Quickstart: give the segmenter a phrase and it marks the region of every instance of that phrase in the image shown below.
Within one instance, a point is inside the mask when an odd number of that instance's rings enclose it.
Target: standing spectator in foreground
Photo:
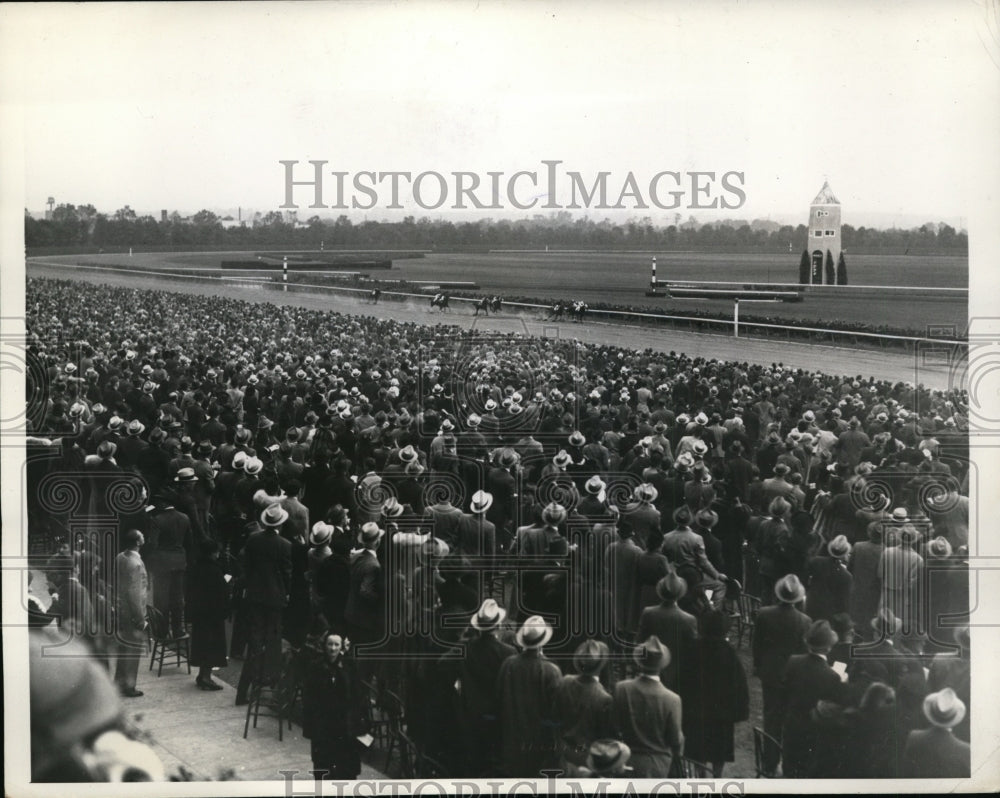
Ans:
[[[684,579],[679,576],[671,565],[667,574],[656,584],[656,592],[660,604],[644,607],[639,623],[639,640],[646,640],[653,636],[662,641],[673,654],[661,677],[667,687],[673,689],[677,686],[677,667],[685,662],[689,651],[697,636],[697,621],[694,616],[677,606],[677,602],[687,593],[687,585]]]
[[[151,521],[149,538],[147,542],[148,553],[145,558],[152,578],[152,590],[153,606],[162,613],[169,623],[171,634],[175,637],[184,636],[185,574],[188,563],[193,555],[194,545],[193,530],[188,516],[176,509],[169,494],[161,494],[155,501],[155,508]]]
[[[365,693],[361,687],[353,658],[345,655],[344,650],[348,641],[340,634],[329,632],[323,635],[321,655],[308,666],[303,682],[303,736],[310,740],[312,764],[318,778],[341,781],[357,779],[361,769],[359,736],[367,731],[365,720]]]
[[[612,699],[597,678],[608,661],[609,649],[605,643],[591,639],[583,642],[576,650],[573,660],[578,675],[564,675],[555,692],[553,714],[559,729],[561,748],[561,767],[564,773],[572,773],[574,769],[585,765],[590,744],[595,740],[610,736],[613,732],[612,713]]]
[[[532,616],[525,621],[515,637],[521,652],[504,660],[497,679],[501,726],[502,756],[502,775],[511,778],[533,778],[539,776],[542,769],[554,765],[555,753],[554,727],[551,721],[552,701],[561,677],[560,669],[545,657],[542,650],[552,637],[553,630],[541,616]]]
[[[114,678],[121,694],[126,697],[137,697],[144,694],[136,688],[139,661],[143,654],[147,624],[145,616],[148,597],[148,582],[146,568],[138,551],[145,542],[141,531],[133,529],[125,533],[124,541],[125,549],[115,557],[115,571],[117,634],[118,651]]]
[[[516,649],[498,639],[496,634],[503,624],[507,614],[493,599],[487,599],[470,621],[471,633],[476,636],[465,642],[464,656],[458,668],[459,699],[461,711],[463,736],[466,742],[466,754],[469,773],[484,776],[497,774],[499,765],[496,742],[499,729],[498,718],[500,711],[496,687],[502,662],[518,653]]]
[[[683,725],[686,756],[701,762],[711,763],[714,778],[721,778],[725,763],[735,761],[734,724],[749,719],[749,689],[745,672],[736,651],[726,638],[729,624],[727,616],[723,612],[711,611],[700,617],[700,634],[680,669],[678,690],[683,706]]]
[[[615,686],[613,697],[613,710],[614,720],[622,739],[632,751],[634,774],[637,778],[668,778],[673,760],[681,756],[684,748],[681,703],[680,697],[662,684],[659,675],[670,662],[670,652],[655,635],[634,648],[633,657],[640,674],[635,678],[622,681]]]
[[[763,697],[763,730],[775,739],[780,739],[786,701],[782,680],[786,665],[791,656],[805,653],[804,635],[810,627],[811,619],[797,608],[805,598],[805,590],[798,578],[793,574],[788,574],[775,585],[774,592],[778,602],[777,606],[763,607],[758,614],[753,636],[753,657],[754,669],[761,682]],[[765,774],[770,776],[776,772],[780,753],[772,746],[767,745],[764,752]]]
[[[212,680],[212,669],[228,665],[225,621],[230,611],[229,590],[223,567],[219,561],[220,545],[211,538],[202,541],[200,545],[200,557],[192,566],[189,572],[189,591],[188,614],[191,621],[191,640],[190,663],[199,669],[196,682],[199,689],[209,691],[223,690],[223,686]]]
[[[806,610],[811,619],[832,621],[835,615],[849,611],[852,582],[852,577],[847,568],[846,562],[851,553],[851,546],[844,535],[839,535],[827,544],[825,554],[810,558],[807,567],[807,593]]]
[[[817,746],[817,730],[810,714],[819,700],[843,703],[847,693],[838,675],[828,663],[827,655],[839,639],[826,620],[813,622],[803,639],[809,653],[793,655],[789,660],[782,678],[782,686],[787,702],[782,730],[783,774],[784,778],[809,778],[814,775],[818,758],[821,754]]]
[[[930,724],[930,728],[911,731],[905,745],[902,777],[907,778],[969,778],[971,765],[971,750],[969,744],[955,737],[953,730],[963,719],[966,713],[966,706],[949,686],[936,693],[929,694],[924,700],[923,711],[925,717]]]
[[[383,638],[385,617],[385,577],[377,553],[385,532],[374,521],[362,525],[359,541],[362,547],[350,551],[350,580],[344,615],[351,639],[356,643],[376,643]],[[362,678],[367,677],[371,670],[367,661],[362,669]]]
[[[639,619],[639,587],[636,580],[638,562],[643,552],[633,539],[633,532],[630,521],[624,517],[617,529],[619,539],[608,546],[605,554],[606,586],[614,601],[615,631],[626,641],[634,641]]]
[[[261,513],[260,521],[264,529],[251,533],[243,550],[243,562],[246,594],[245,601],[249,614],[250,638],[249,656],[242,670],[237,690],[236,705],[247,704],[250,683],[258,679],[261,685],[277,681],[281,667],[282,610],[288,604],[291,584],[291,543],[279,533],[289,514],[276,502]]]

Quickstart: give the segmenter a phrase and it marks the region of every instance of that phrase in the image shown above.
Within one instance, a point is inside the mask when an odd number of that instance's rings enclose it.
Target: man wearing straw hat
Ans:
[[[639,778],[665,778],[669,775],[672,762],[683,754],[684,738],[681,725],[681,698],[661,683],[660,674],[669,664],[671,657],[669,649],[655,636],[651,636],[633,649],[633,660],[639,672],[637,677],[619,682],[615,687],[613,695],[613,717],[622,739],[631,748],[634,775]]]
[[[798,609],[806,596],[805,588],[794,574],[789,574],[776,582],[774,591],[778,604],[761,608],[758,613],[752,639],[754,670],[761,682],[763,702],[763,730],[775,739],[780,739],[785,703],[785,695],[782,682],[785,667],[791,656],[806,652],[804,636],[810,626],[810,618]],[[764,753],[765,773],[774,774],[778,764],[779,752],[771,746],[766,746]]]
[[[458,692],[463,722],[463,734],[466,744],[468,772],[480,776],[492,775],[498,772],[497,740],[499,709],[497,698],[497,681],[502,663],[517,653],[517,649],[498,639],[496,634],[502,627],[508,613],[492,599],[486,599],[470,621],[473,637],[465,642],[464,657],[459,664],[455,688]]]
[[[923,703],[923,715],[930,724],[930,728],[911,731],[905,745],[902,776],[908,778],[966,778],[970,777],[971,753],[970,745],[954,736],[953,730],[966,716],[966,705],[949,686],[942,690],[927,695]]]
[[[516,641],[522,652],[503,660],[497,682],[501,724],[502,752],[502,775],[511,778],[530,778],[539,776],[541,769],[555,765],[555,729],[551,714],[552,701],[562,673],[555,664],[544,657],[542,650],[552,637],[553,630],[542,617],[537,615],[527,618],[517,633]]]
[[[460,520],[457,533],[456,545],[454,550],[456,554],[463,554],[470,557],[486,557],[493,558],[496,553],[496,530],[494,524],[487,520],[487,514],[494,502],[493,496],[489,493],[484,491],[478,491],[471,497],[469,513],[463,514]]]

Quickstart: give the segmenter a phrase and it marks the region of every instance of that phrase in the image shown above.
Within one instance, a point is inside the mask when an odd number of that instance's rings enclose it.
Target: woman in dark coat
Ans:
[[[199,543],[200,557],[190,568],[188,577],[189,595],[186,611],[191,622],[191,638],[190,665],[200,668],[195,682],[201,690],[221,690],[222,686],[212,680],[211,675],[213,667],[223,667],[227,666],[225,621],[230,611],[229,587],[223,567],[219,560],[219,544],[208,537]]]
[[[684,660],[678,675],[678,691],[683,703],[682,724],[685,740],[685,756],[701,762],[711,763],[714,778],[721,777],[725,762],[735,761],[734,724],[749,719],[749,689],[745,671],[733,647],[726,639],[728,616],[713,610],[702,614],[699,620],[700,634],[689,655]]]
[[[361,688],[354,659],[344,653],[344,648],[349,642],[336,632],[327,632],[322,637],[321,654],[307,665],[303,681],[303,736],[310,740],[313,769],[323,773],[318,777],[336,780],[352,780],[357,778],[361,769],[360,753],[361,745],[357,737],[367,732],[365,717],[365,693]]]

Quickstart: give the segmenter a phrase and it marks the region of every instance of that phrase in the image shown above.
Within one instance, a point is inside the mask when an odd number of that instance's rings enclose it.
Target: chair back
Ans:
[[[154,641],[158,642],[169,641],[171,637],[167,620],[161,611],[152,606],[146,606],[146,618],[149,625],[149,631]]]
[[[768,734],[758,727],[753,727],[754,754],[756,774],[757,778],[769,777],[765,761],[765,748],[769,745],[778,752],[780,758],[781,745],[774,737]]]
[[[710,767],[706,764],[687,757],[682,756],[679,761],[677,770],[680,777],[686,779],[709,779],[713,778],[712,771]]]

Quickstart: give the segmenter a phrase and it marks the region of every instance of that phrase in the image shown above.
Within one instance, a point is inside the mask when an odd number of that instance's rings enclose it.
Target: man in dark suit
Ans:
[[[969,744],[957,738],[953,733],[954,727],[961,723],[966,713],[966,705],[949,687],[925,697],[923,705],[924,716],[930,724],[930,728],[911,731],[905,744],[902,776],[906,778],[969,778],[971,765],[971,750]]]
[[[634,493],[634,501],[628,504],[623,511],[624,518],[630,522],[637,542],[644,547],[650,535],[660,531],[661,517],[660,511],[653,506],[659,495],[657,489],[649,483],[645,483],[636,487]]]
[[[459,524],[458,537],[454,553],[463,554],[470,557],[482,557],[493,558],[496,554],[496,532],[494,524],[487,520],[490,508],[494,503],[494,498],[489,492],[477,491],[473,496],[470,503],[470,512],[463,514]]]
[[[360,536],[361,549],[351,550],[350,584],[345,611],[345,618],[351,640],[356,643],[375,643],[381,640],[384,632],[385,582],[382,567],[378,559],[377,552],[385,532],[374,521],[362,525]]]
[[[506,616],[506,611],[491,599],[486,599],[469,624],[478,636],[465,643],[464,657],[458,665],[457,681],[467,759],[467,772],[485,775],[497,774],[499,767],[497,745],[499,707],[497,701],[496,685],[501,665],[507,658],[518,653],[515,648],[497,639],[496,634]]]
[[[827,655],[839,639],[827,620],[812,622],[803,640],[809,653],[792,655],[789,659],[782,678],[782,686],[786,700],[786,709],[782,728],[783,774],[784,778],[809,778],[815,775],[816,759],[820,754],[816,729],[810,714],[820,700],[842,703],[846,702],[846,687],[828,662]]]
[[[512,471],[518,463],[520,458],[515,450],[511,448],[503,448],[497,456],[496,466],[490,470],[487,476],[486,490],[493,496],[493,504],[487,513],[487,518],[500,532],[509,534],[508,528],[516,514],[517,481]]]
[[[790,657],[804,653],[806,649],[803,638],[811,623],[809,617],[796,608],[805,598],[805,590],[798,578],[792,573],[777,581],[774,591],[779,604],[762,608],[758,613],[753,634],[753,660],[755,673],[761,681],[763,697],[763,724],[765,732],[776,739],[780,738],[785,708],[785,697],[782,682],[785,667]],[[780,753],[771,746],[766,746],[764,754],[765,774],[775,774]]]
[[[152,514],[144,558],[147,564],[152,583],[152,604],[168,619],[172,635],[176,637],[184,636],[184,577],[188,563],[194,558],[194,536],[190,518],[174,507],[172,494],[161,493],[154,498],[155,509]]]
[[[275,502],[261,513],[260,519],[263,529],[250,534],[243,549],[242,554],[246,592],[244,600],[249,614],[250,637],[248,658],[242,670],[237,690],[236,705],[246,704],[250,683],[257,679],[264,683],[278,679],[281,666],[282,611],[289,601],[292,575],[291,542],[280,535],[281,529],[288,518],[288,512]]]
[[[656,583],[656,592],[661,604],[643,608],[639,621],[638,640],[646,640],[653,634],[673,652],[670,663],[661,675],[661,679],[668,688],[676,691],[677,673],[697,635],[697,621],[694,616],[678,607],[677,602],[687,593],[687,585],[684,579],[678,576],[672,565],[670,571]]]

